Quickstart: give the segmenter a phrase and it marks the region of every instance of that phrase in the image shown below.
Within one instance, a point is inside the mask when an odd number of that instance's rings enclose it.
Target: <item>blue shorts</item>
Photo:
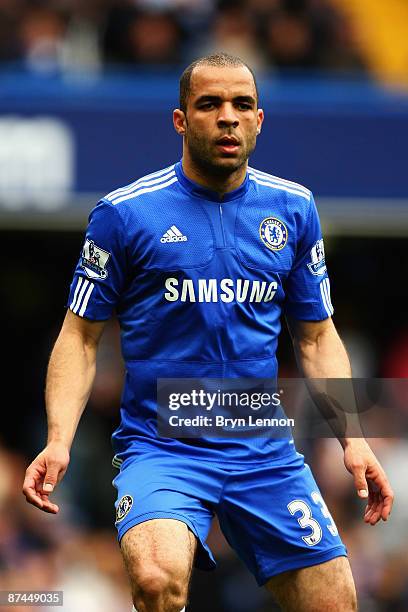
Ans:
[[[160,518],[174,518],[186,524],[198,539],[195,566],[202,569],[213,569],[216,565],[211,551],[205,542],[215,513],[226,538],[261,586],[271,577],[285,571],[318,564],[347,553],[309,467],[298,452],[283,465],[272,462],[233,469],[207,461],[196,461],[167,453],[150,451],[125,460],[113,482],[118,494],[115,506],[119,542],[126,531],[135,525],[148,520]]]

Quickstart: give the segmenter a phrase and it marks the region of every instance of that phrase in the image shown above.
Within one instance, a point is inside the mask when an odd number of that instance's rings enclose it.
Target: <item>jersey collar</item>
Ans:
[[[182,160],[176,163],[175,168],[176,173],[179,183],[192,195],[208,200],[219,202],[225,202],[233,200],[243,196],[247,191],[249,187],[249,177],[247,172],[244,181],[238,188],[226,193],[221,199],[217,192],[202,186],[188,178],[185,174],[182,167]]]

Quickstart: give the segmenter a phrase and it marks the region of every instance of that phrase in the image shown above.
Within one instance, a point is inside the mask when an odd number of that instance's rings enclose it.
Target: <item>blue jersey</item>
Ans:
[[[295,451],[292,439],[249,438],[245,439],[171,439],[158,436],[156,418],[156,382],[158,378],[274,378],[277,374],[276,352],[282,314],[304,320],[323,320],[333,314],[319,218],[311,192],[301,185],[249,168],[241,187],[222,196],[187,179],[180,162],[165,169],[142,178],[105,196],[91,212],[83,250],[72,282],[68,306],[75,314],[93,320],[108,320],[116,310],[121,329],[122,351],[126,366],[125,388],[122,396],[120,425],[112,435],[117,464],[132,454],[154,449],[162,449],[205,460],[234,464],[264,462],[293,455]]]

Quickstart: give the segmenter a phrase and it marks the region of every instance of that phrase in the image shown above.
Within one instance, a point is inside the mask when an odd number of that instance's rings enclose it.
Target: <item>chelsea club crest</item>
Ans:
[[[260,238],[266,247],[274,251],[280,251],[285,247],[288,237],[288,231],[285,224],[277,218],[269,217],[262,221],[259,228]]]
[[[116,511],[116,523],[122,521],[129,512],[131,509],[133,504],[133,500],[132,496],[128,495],[126,495],[122,497],[118,503]]]

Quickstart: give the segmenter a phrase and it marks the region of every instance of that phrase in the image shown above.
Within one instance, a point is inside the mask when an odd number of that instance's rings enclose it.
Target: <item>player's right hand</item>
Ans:
[[[28,502],[46,512],[56,514],[60,508],[49,500],[49,496],[56,486],[62,479],[67,469],[70,459],[69,450],[65,444],[61,442],[50,442],[33,461],[27,469],[23,486],[23,492]]]

